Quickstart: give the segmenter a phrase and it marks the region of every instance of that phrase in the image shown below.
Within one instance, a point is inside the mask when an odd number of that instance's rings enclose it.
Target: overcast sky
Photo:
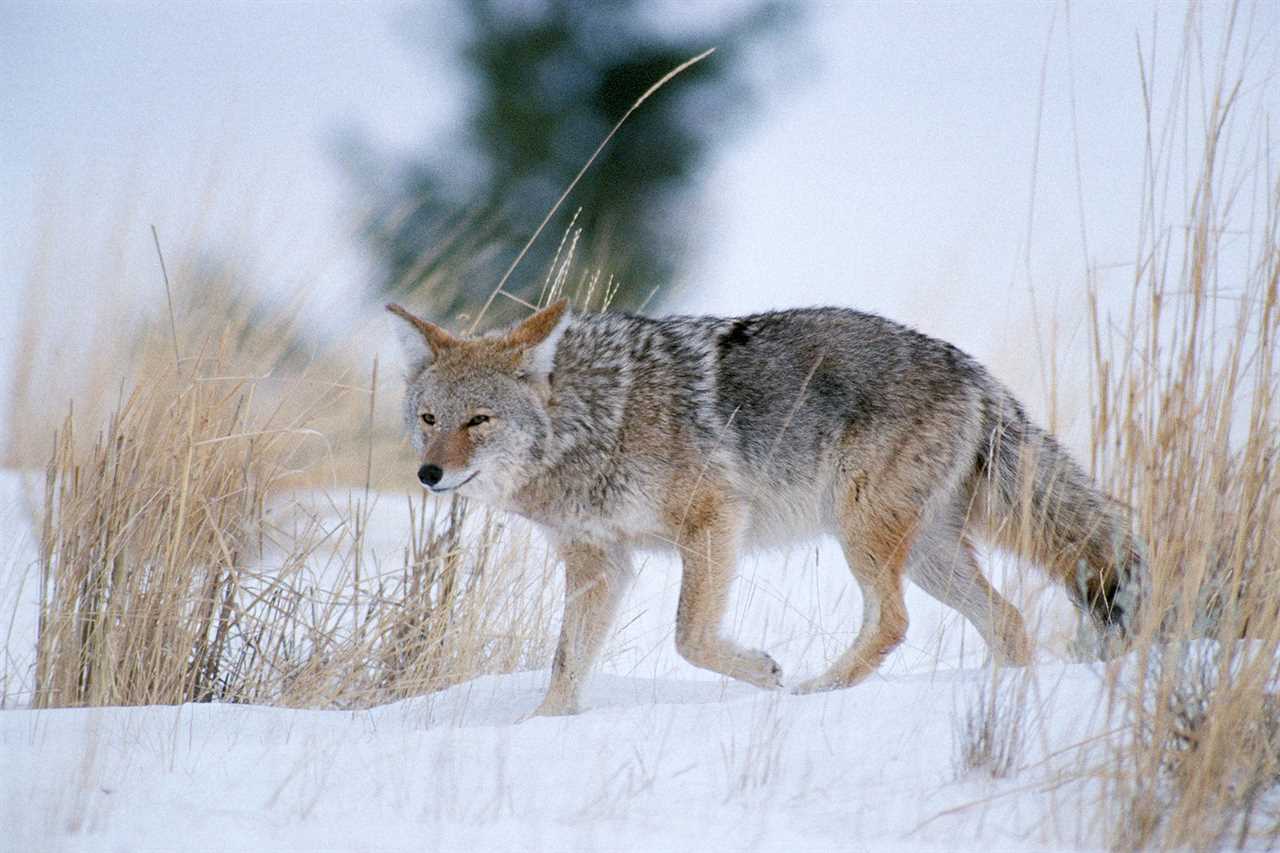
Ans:
[[[1123,296],[1134,254],[1144,132],[1137,50],[1157,51],[1157,95],[1164,98],[1181,36],[1183,6],[1130,3],[1034,3],[810,3],[788,50],[754,52],[753,72],[767,87],[759,114],[716,153],[698,191],[705,225],[674,308],[731,313],[770,307],[831,302],[892,314],[998,363],[1014,386],[1029,388],[1038,370],[1026,294],[1033,288],[1044,311],[1060,305],[1066,336],[1081,337],[1086,258],[1104,269],[1102,283]],[[407,150],[455,123],[466,91],[449,58],[457,26],[450,3],[427,3],[410,28],[402,4],[3,3],[0,12],[0,284],[8,296],[0,334],[11,338],[15,293],[35,263],[86,288],[102,275],[123,276],[142,293],[157,286],[149,225],[156,224],[172,255],[201,244],[244,257],[260,277],[289,287],[304,279],[334,298],[359,293],[367,272],[347,214],[353,200],[330,153],[335,130],[358,126],[390,148]],[[1280,3],[1246,7],[1264,75],[1275,72]],[[1205,5],[1206,34],[1220,32],[1223,6]],[[665,26],[682,26],[682,4],[667,3],[661,17]],[[716,13],[717,4],[694,4],[690,24]]]

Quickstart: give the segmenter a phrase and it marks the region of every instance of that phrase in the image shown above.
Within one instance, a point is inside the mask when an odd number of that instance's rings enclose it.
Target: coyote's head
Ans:
[[[551,427],[546,405],[550,395],[551,371],[557,344],[568,323],[567,303],[562,300],[534,314],[504,334],[462,339],[392,303],[387,309],[405,322],[397,325],[407,358],[405,413],[407,425],[420,461],[417,476],[425,488],[438,493],[459,489],[468,496],[496,501],[528,479],[528,469],[542,457]]]

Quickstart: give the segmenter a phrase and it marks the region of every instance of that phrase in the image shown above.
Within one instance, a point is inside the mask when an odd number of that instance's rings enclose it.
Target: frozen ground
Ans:
[[[1057,767],[1052,753],[1079,741],[1097,727],[1098,674],[1084,665],[1045,665],[1039,673],[1050,717],[1023,759],[1029,769],[999,784],[978,775],[956,780],[952,765],[953,707],[975,676],[965,671],[886,678],[841,693],[809,697],[768,695],[704,680],[658,680],[600,675],[588,689],[591,710],[572,718],[520,720],[540,696],[543,672],[484,678],[441,694],[360,712],[304,711],[221,705],[6,712],[0,716],[5,834],[0,844],[11,850],[564,850],[962,850],[1055,847],[1080,836],[1077,783],[1066,783],[1078,760],[1068,752]]]
[[[1098,842],[1097,827],[1088,826],[1090,783],[1076,780],[1082,757],[1074,747],[1107,729],[1100,669],[1065,661],[1060,600],[1041,610],[1041,660],[1030,672],[1031,727],[1014,776],[1001,780],[956,769],[956,733],[965,709],[990,676],[980,641],[956,617],[913,589],[909,638],[876,678],[851,690],[815,696],[766,693],[692,669],[675,655],[671,635],[679,570],[665,557],[647,560],[579,717],[524,720],[541,696],[546,670],[483,678],[439,694],[363,711],[307,711],[227,705],[35,711],[12,707],[34,630],[31,587],[18,589],[34,555],[13,476],[6,476],[0,512],[7,560],[1,598],[10,704],[0,715],[0,850],[59,850],[611,850],[750,849],[930,850],[1057,848]],[[729,622],[731,634],[774,652],[794,683],[850,643],[861,606],[833,543],[816,547],[746,559]],[[375,548],[397,548],[405,516],[394,497],[385,495],[372,536]]]

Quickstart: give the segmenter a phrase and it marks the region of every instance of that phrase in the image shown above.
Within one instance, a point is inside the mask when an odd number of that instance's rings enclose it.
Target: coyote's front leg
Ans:
[[[566,577],[564,614],[548,692],[534,715],[562,715],[578,713],[581,686],[597,657],[612,623],[622,596],[633,575],[629,557],[622,548],[605,549],[581,543],[568,543],[559,547]]]

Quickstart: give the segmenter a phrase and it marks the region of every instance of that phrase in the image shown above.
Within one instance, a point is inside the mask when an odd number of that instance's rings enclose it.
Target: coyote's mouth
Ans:
[[[444,487],[426,486],[432,493],[442,493],[458,489],[465,485],[477,476],[479,472],[478,469],[462,481],[452,486]]]

